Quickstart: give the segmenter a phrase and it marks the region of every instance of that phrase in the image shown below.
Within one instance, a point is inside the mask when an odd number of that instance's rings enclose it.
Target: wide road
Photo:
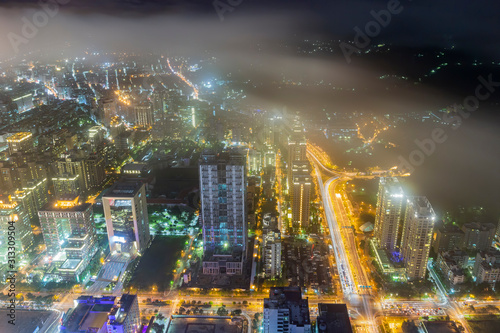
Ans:
[[[445,287],[442,284],[440,279],[434,270],[433,263],[430,259],[427,265],[430,275],[434,281],[441,296],[443,300],[448,307],[451,317],[453,317],[461,323],[467,333],[472,333],[472,329],[470,327],[461,310],[459,305],[453,300],[450,297],[446,291]]]
[[[373,302],[368,288],[360,288],[360,286],[369,286],[369,280],[360,260],[356,246],[356,239],[342,200],[342,194],[335,191],[336,187],[345,179],[330,169],[326,167],[308,150],[309,155],[314,163],[323,203],[325,214],[329,228],[343,293],[346,300],[353,306],[361,306],[363,309],[363,316],[367,325],[367,331],[374,332],[378,331],[374,315]],[[332,175],[323,185],[321,169],[326,173]]]

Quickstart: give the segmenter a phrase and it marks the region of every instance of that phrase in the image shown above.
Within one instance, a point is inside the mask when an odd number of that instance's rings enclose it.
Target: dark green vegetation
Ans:
[[[473,320],[469,321],[469,325],[472,329],[474,333],[492,333],[497,332],[499,331],[500,323],[500,319],[493,319],[491,320],[477,320],[479,321]]]
[[[170,286],[170,282],[173,278],[173,272],[176,262],[180,256],[188,237],[182,236],[157,236],[141,258],[126,288],[131,287],[140,291],[151,291],[154,286],[158,288],[157,291],[164,291]]]

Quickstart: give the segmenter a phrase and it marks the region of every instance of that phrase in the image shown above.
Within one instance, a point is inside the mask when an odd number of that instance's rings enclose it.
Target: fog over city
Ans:
[[[345,310],[321,307],[322,302],[346,304],[348,326],[358,332],[412,332],[413,326],[432,332],[433,319],[455,327],[457,332],[487,332],[498,323],[475,315],[500,315],[500,298],[500,172],[500,5],[499,1],[436,0],[209,0],[6,0],[0,2],[0,224],[22,220],[16,269],[18,284],[2,284],[5,293],[25,294],[17,304],[17,320],[43,323],[24,332],[77,332],[81,309],[94,302],[108,308],[97,326],[124,325],[109,314],[121,304],[139,308],[132,333],[151,327],[154,332],[180,332],[189,320],[176,315],[201,315],[232,332],[275,332],[269,309],[286,307],[276,300],[309,296],[308,315],[292,324],[319,332],[319,322],[331,320],[325,313]],[[5,275],[10,254],[0,239],[0,274]],[[57,219],[62,210],[85,220],[84,227]],[[26,309],[41,311],[37,319],[24,319]],[[85,294],[95,298],[72,303]],[[98,298],[102,295],[116,298],[109,301]]]

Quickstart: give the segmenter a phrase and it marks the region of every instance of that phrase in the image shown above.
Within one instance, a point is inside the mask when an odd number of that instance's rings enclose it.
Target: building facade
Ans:
[[[8,145],[10,155],[17,153],[24,153],[28,152],[33,149],[33,137],[32,133],[28,132],[18,132],[6,138]]]
[[[265,274],[267,278],[279,278],[281,275],[281,257],[282,251],[281,234],[279,230],[268,230],[264,236],[264,268]]]
[[[15,253],[20,254],[25,253],[25,251],[33,245],[33,235],[29,218],[22,205],[15,201],[6,201],[0,200],[0,256],[2,263],[6,263],[10,246],[15,246],[16,250]]]
[[[312,329],[309,312],[308,299],[302,299],[301,287],[274,287],[270,289],[269,298],[264,298],[263,325],[263,333],[311,333]]]
[[[382,249],[385,249],[391,252],[395,251],[398,243],[398,234],[401,222],[404,212],[404,193],[398,179],[394,177],[387,178],[381,176],[379,185],[374,230],[375,238]]]
[[[407,198],[405,217],[403,226],[401,246],[401,254],[406,270],[406,275],[409,280],[417,280],[424,279],[426,273],[428,260],[436,216],[432,207],[426,197],[419,196],[417,197],[411,197]]]
[[[494,239],[496,231],[496,225],[489,223],[482,224],[473,222],[474,223],[467,223],[462,226],[462,230],[464,233],[464,238],[463,245],[466,249],[471,250],[486,250],[490,248]]]
[[[97,249],[96,245],[97,238],[92,205],[89,203],[78,204],[78,197],[73,200],[58,200],[52,203],[47,204],[43,209],[38,212],[42,233],[46,247],[46,251],[49,256],[53,257],[64,255],[62,264],[58,269],[58,273],[65,279],[69,280],[76,279],[77,282],[82,281],[84,277],[81,274],[89,264]]]
[[[107,333],[137,333],[141,325],[139,306],[138,302],[137,295],[127,294],[123,294],[118,303],[118,304],[113,307],[108,315],[108,320],[106,324]]]
[[[125,253],[132,255],[143,252],[148,246],[150,239],[149,222],[148,217],[145,186],[143,183],[135,182],[117,182],[111,188],[102,198],[107,231],[111,253]]]
[[[219,253],[229,253],[237,247],[243,254],[246,250],[247,234],[246,183],[245,157],[234,151],[215,154],[208,152],[203,153],[199,166],[201,206],[201,217],[203,229],[203,242],[204,250]]]
[[[300,228],[309,227],[310,211],[310,205],[312,185],[313,182],[310,173],[310,168],[308,160],[304,161],[293,161],[292,164],[291,180],[290,185],[290,197],[292,212],[292,225]]]

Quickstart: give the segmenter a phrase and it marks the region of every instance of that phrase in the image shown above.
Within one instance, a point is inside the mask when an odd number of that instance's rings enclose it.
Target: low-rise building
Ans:
[[[138,302],[137,295],[127,294],[123,294],[120,300],[116,306],[112,308],[108,315],[108,320],[106,324],[107,333],[136,333],[141,325],[139,307]]]
[[[486,250],[491,247],[495,235],[496,229],[495,225],[489,223],[483,224],[472,222],[474,223],[467,223],[463,225],[462,229],[464,233],[464,240],[463,245],[466,249],[471,250]]]
[[[263,327],[263,333],[270,333],[293,332],[298,333],[311,333],[312,329],[309,312],[308,299],[302,299],[301,287],[274,287],[270,289],[269,298],[264,298]]]
[[[483,261],[478,267],[478,271],[476,275],[476,283],[480,284],[481,283],[486,282],[491,284],[495,284],[496,282],[500,280],[500,263],[496,262],[497,263],[488,263],[487,261]]]
[[[491,247],[486,251],[481,251],[476,255],[475,262],[473,269],[473,274],[476,278],[476,283],[479,279],[478,277],[480,274],[480,270],[481,269],[483,263],[487,263],[488,265],[492,265],[500,263],[500,251],[495,248]]]
[[[141,326],[139,308],[137,295],[123,294],[117,303],[116,296],[107,296],[97,297],[84,295],[79,297],[75,300],[75,307],[63,315],[62,322],[60,329],[60,333],[80,333],[84,332],[107,333],[137,333]]]
[[[462,248],[463,244],[464,237],[464,233],[458,226],[454,225],[444,225],[439,228],[436,232],[436,237],[432,245],[433,248],[436,253],[440,253],[444,251],[448,251]]]
[[[447,252],[443,252],[439,253],[436,263],[436,266],[452,285],[460,284],[465,282],[465,274],[463,268],[467,266],[468,262],[468,255],[461,251],[451,251]]]
[[[346,304],[334,304],[318,303],[318,316],[316,320],[316,328],[315,333],[351,333],[353,332],[349,317],[349,315]]]
[[[238,248],[234,248],[231,254],[229,254],[206,251],[203,262],[203,274],[212,275],[226,274],[229,275],[242,275],[244,267],[243,252]]]

